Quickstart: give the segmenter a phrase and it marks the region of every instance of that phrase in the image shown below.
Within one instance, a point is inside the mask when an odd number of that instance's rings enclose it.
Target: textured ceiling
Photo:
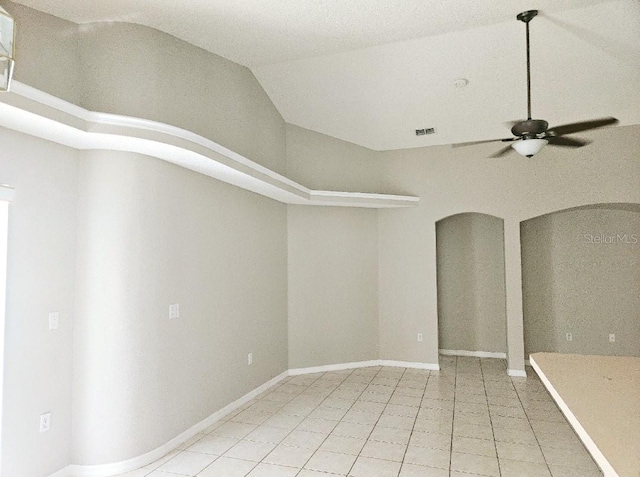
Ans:
[[[174,0],[19,0],[22,4],[80,23],[103,21],[124,21],[152,26],[251,68],[287,122],[378,150],[405,148],[504,137],[510,133],[503,123],[526,116],[526,90],[524,54],[524,25],[514,18],[519,11],[535,8],[542,12],[532,23],[533,116],[549,120],[552,125],[610,115],[620,118],[622,124],[640,124],[640,2],[636,0],[599,1],[589,0],[539,0],[534,4],[518,0],[459,0],[447,2],[440,0],[193,0],[178,2]],[[415,137],[415,128],[436,127],[436,135]],[[457,77],[470,80],[467,88],[457,89],[452,85]]]

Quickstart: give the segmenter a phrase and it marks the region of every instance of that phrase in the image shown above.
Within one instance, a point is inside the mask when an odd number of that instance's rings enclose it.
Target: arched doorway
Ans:
[[[442,354],[505,358],[507,350],[506,327],[504,258],[504,223],[502,219],[485,214],[475,213],[464,213],[444,218],[436,223],[436,248],[439,347]]]

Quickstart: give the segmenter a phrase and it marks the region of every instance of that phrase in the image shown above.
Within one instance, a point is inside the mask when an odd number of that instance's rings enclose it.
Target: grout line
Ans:
[[[510,377],[510,380],[515,390],[519,401],[527,420],[535,439],[539,450],[543,457],[546,466],[549,473],[549,475],[553,475],[549,466],[547,459],[542,450],[542,447],[538,439],[538,437],[532,425],[528,414],[523,404],[518,390],[513,383],[513,378]]]
[[[496,460],[498,464],[498,471],[500,476],[502,476],[502,471],[500,465],[500,461],[497,450],[497,443],[496,443],[494,430],[493,421],[490,408],[489,407],[489,401],[486,389],[486,385],[484,376],[484,372],[482,368],[482,362],[480,359],[480,371],[482,379],[485,398],[488,413],[489,417],[493,443],[495,454]]]

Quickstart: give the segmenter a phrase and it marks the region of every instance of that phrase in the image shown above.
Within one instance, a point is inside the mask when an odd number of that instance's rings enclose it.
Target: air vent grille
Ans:
[[[424,128],[422,129],[417,129],[415,130],[416,136],[421,136],[426,135],[435,134],[436,132],[435,128]]]

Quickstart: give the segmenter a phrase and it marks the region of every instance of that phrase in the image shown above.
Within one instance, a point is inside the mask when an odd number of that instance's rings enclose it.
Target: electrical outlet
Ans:
[[[51,422],[51,414],[49,411],[48,413],[42,414],[40,417],[40,423],[39,432],[41,433],[46,432],[50,430]]]
[[[253,358],[252,353],[248,353],[247,359],[247,363],[250,367],[251,366],[253,362]]]
[[[419,342],[423,342],[423,335],[422,333],[418,333],[417,336],[417,341]]]
[[[59,327],[59,313],[57,312],[52,312],[48,314],[49,324],[49,330],[57,330]]]
[[[172,319],[178,318],[180,315],[179,308],[179,304],[175,303],[177,304],[171,304],[169,308],[169,318]]]
[[[616,341],[615,338],[615,334],[609,334],[609,341],[610,343],[614,343]]]
[[[566,341],[570,342],[571,340],[572,342],[572,333],[566,333]]]

